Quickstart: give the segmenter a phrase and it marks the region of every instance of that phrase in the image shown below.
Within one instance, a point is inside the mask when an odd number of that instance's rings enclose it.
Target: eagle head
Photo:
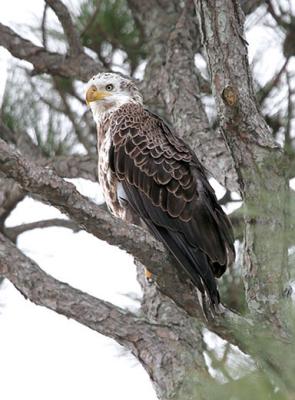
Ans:
[[[110,112],[114,111],[124,104],[130,102],[142,104],[142,96],[134,83],[129,79],[115,73],[99,73],[91,78],[87,84],[86,91],[86,102],[91,108],[95,121],[98,122],[106,112]]]

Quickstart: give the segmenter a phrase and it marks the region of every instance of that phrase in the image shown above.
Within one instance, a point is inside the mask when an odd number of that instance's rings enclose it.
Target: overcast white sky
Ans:
[[[122,354],[122,349],[112,341],[75,322],[41,307],[36,306],[22,297],[9,282],[5,282],[0,291],[0,378],[0,397],[4,400],[50,400],[54,399],[89,400],[99,399],[110,400],[119,398],[123,400],[151,400],[156,399],[152,386],[144,371],[134,358],[126,353]],[[60,228],[51,228],[32,231],[20,236],[18,244],[20,248],[46,271],[59,279],[100,298],[106,299],[121,306],[135,307],[138,305],[124,294],[130,293],[140,294],[140,289],[135,277],[135,270],[131,257],[84,232],[76,233]],[[14,27],[29,23],[42,14],[43,0],[2,0],[0,6],[0,21]],[[263,61],[261,80],[265,81],[280,67],[279,44],[271,32],[258,27],[252,30],[247,37],[250,44],[250,58],[254,57],[258,48],[268,46],[268,60]],[[17,208],[8,221],[11,225],[59,216],[59,211],[26,198]],[[99,201],[100,195],[98,185],[79,180],[77,184],[80,190]],[[0,49],[0,99],[4,83],[7,52]]]

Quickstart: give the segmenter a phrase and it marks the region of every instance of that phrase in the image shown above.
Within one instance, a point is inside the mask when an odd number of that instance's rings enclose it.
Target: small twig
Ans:
[[[276,13],[271,0],[266,0],[266,4],[268,5],[268,11],[275,21],[276,21],[278,25],[285,29],[287,29],[289,28],[289,24],[287,23]]]
[[[223,197],[217,202],[221,205],[225,205],[230,202],[234,200],[231,199],[231,192],[228,190],[227,189]]]
[[[21,132],[17,133],[8,128],[0,118],[0,137],[7,142],[12,144],[17,147],[22,154],[33,159],[41,166],[53,168],[60,177],[71,178],[82,178],[90,180],[94,182],[98,182],[97,173],[97,154],[89,155],[85,155],[75,154],[63,156],[56,156],[53,158],[45,158],[40,149],[26,132]]]
[[[46,24],[47,12],[48,8],[48,4],[45,4],[44,7],[42,19],[41,23],[42,41],[43,46],[46,51],[47,49],[47,39]]]
[[[285,132],[285,139],[284,148],[287,153],[292,152],[291,131],[291,123],[293,115],[293,109],[292,94],[291,81],[289,73],[287,71],[286,77],[288,89],[288,96],[287,117],[287,122]]]
[[[96,7],[94,12],[93,12],[91,17],[84,28],[81,34],[81,37],[84,37],[88,30],[91,26],[95,20],[100,10],[100,3],[98,3]]]
[[[277,86],[282,75],[286,69],[289,61],[289,58],[287,58],[279,71],[273,78],[271,78],[269,82],[267,82],[263,88],[261,88],[257,94],[257,98],[258,98],[260,104],[264,103],[263,102],[274,88]]]
[[[56,218],[54,219],[42,220],[30,223],[27,223],[12,227],[6,228],[4,230],[5,235],[8,237],[15,243],[19,235],[28,231],[41,228],[56,227],[62,227],[70,229],[74,232],[77,232],[82,229],[74,222],[70,220]]]
[[[67,100],[66,94],[62,91],[57,83],[56,79],[53,76],[53,80],[55,88],[59,95],[62,103],[65,115],[68,117],[72,124],[77,137],[79,141],[88,153],[91,154],[96,153],[96,146],[92,143],[81,129],[79,125],[76,121],[75,115],[72,111],[70,106]]]
[[[29,83],[33,91],[37,94],[41,101],[54,111],[58,113],[64,114],[65,113],[65,109],[60,105],[62,104],[55,104],[43,96],[40,91],[38,86],[34,83],[32,79],[31,80],[30,78]],[[27,73],[29,74],[28,70]]]

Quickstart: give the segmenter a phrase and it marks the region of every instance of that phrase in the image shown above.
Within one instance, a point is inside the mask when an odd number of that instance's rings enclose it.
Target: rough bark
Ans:
[[[183,276],[177,277],[173,267],[174,262],[160,243],[155,240],[145,229],[134,225],[130,227],[120,220],[113,217],[101,207],[95,204],[76,190],[75,186],[56,175],[53,170],[35,164],[22,156],[0,139],[0,169],[8,177],[18,182],[24,190],[39,196],[41,200],[54,206],[67,215],[81,227],[98,238],[123,249],[131,254],[157,276],[157,282],[161,290],[178,303],[190,314],[194,316],[201,316],[197,298],[193,289],[189,290],[188,282],[182,281]],[[184,291],[176,291],[177,285],[183,286]]]
[[[75,155],[46,159],[27,134],[12,132],[1,123],[0,156],[0,239],[0,274],[6,277],[29,299],[73,319],[115,340],[134,354],[142,364],[151,378],[160,399],[174,400],[205,399],[203,387],[214,382],[208,372],[204,357],[203,328],[208,328],[257,359],[258,366],[265,365],[289,379],[288,365],[282,366],[271,348],[258,356],[249,344],[258,337],[254,327],[259,317],[261,331],[274,330],[281,346],[281,337],[285,340],[284,349],[289,349],[279,301],[282,296],[282,287],[286,279],[286,245],[284,241],[286,230],[285,216],[287,187],[281,150],[274,143],[267,126],[257,107],[247,57],[247,50],[243,30],[243,17],[238,0],[195,0],[196,19],[193,1],[155,0],[148,2],[127,0],[136,19],[141,26],[147,43],[149,57],[144,80],[141,84],[147,103],[169,117],[176,130],[194,149],[209,171],[229,189],[239,190],[243,196],[246,231],[244,266],[244,280],[250,314],[245,318],[225,309],[211,321],[205,321],[201,313],[195,291],[185,279],[177,274],[175,266],[165,250],[143,228],[126,225],[80,194],[73,186],[60,177],[82,177],[96,181],[96,157]],[[31,260],[22,253],[8,239],[15,241],[18,235],[29,229],[54,225],[66,226],[72,229],[84,229],[97,237],[125,250],[135,257],[143,290],[143,298],[140,313],[136,315],[88,295],[48,276]],[[66,55],[51,52],[26,40],[0,23],[0,43],[16,57],[33,63],[33,73],[46,73],[86,81],[94,73],[103,70],[101,63],[88,56],[84,51],[68,10],[60,0],[46,0],[47,4],[54,10],[64,30],[69,49]],[[40,221],[11,228],[4,227],[5,220],[14,207],[28,193],[56,207],[69,216],[72,221],[60,220]],[[201,42],[207,56],[211,87],[216,103],[219,120],[218,128],[211,127],[200,98],[203,91],[208,91],[208,87],[204,88],[204,80],[194,63],[194,54],[201,49]],[[142,269],[144,265],[155,274],[155,284],[150,286],[143,280]],[[247,13],[260,5],[261,1],[246,0],[241,3]]]
[[[149,314],[148,319],[124,310],[105,301],[96,298],[55,279],[41,270],[37,264],[21,252],[0,233],[0,274],[10,280],[21,293],[35,303],[46,307],[69,318],[72,318],[86,326],[102,334],[111,338],[132,352],[140,361],[149,374],[160,397],[163,398],[163,392],[166,399],[182,399],[182,393],[195,392],[195,386],[200,387],[212,379],[204,368],[202,334],[196,321],[192,320],[184,311],[175,307],[173,302],[162,301],[158,296],[158,304],[154,306],[154,315]],[[189,372],[199,370],[201,374],[192,376]],[[160,311],[162,319],[153,319]],[[159,310],[164,306],[166,310]]]
[[[148,45],[150,57],[145,72],[144,84],[142,88],[146,102],[158,112],[162,109],[162,114],[169,117],[170,121],[177,132],[190,145],[209,172],[213,176],[222,184],[232,190],[238,190],[237,177],[233,167],[231,156],[227,149],[219,131],[214,130],[210,125],[201,100],[203,89],[202,77],[194,63],[194,56],[201,44],[199,31],[193,9],[193,1],[189,0],[185,2],[184,8],[179,7],[179,2],[164,2],[160,8],[155,1],[151,8],[142,7],[140,1],[130,0],[137,17],[143,24],[145,36],[149,38]]]
[[[193,325],[196,329],[193,338],[180,341],[177,346],[178,355],[174,354],[174,366],[176,370],[171,372],[162,365],[155,364],[150,365],[148,371],[154,382],[160,398],[183,398],[185,391],[193,390],[187,379],[187,371],[194,375],[193,381],[197,380],[201,381],[207,370],[204,359],[200,357],[200,348],[193,357],[191,351],[187,351],[187,345],[192,339],[196,343],[202,343],[202,330],[205,325],[203,316],[198,303],[197,294],[188,282],[178,275],[174,263],[161,244],[155,241],[148,232],[136,225],[131,228],[121,221],[114,218],[107,212],[77,192],[73,185],[64,181],[51,170],[34,164],[26,159],[0,139],[0,170],[20,184],[24,190],[37,195],[44,201],[56,207],[66,214],[79,226],[97,237],[121,248],[128,252],[155,274],[156,287],[144,285],[144,297],[142,306],[151,321],[158,322],[165,319],[167,326],[174,326],[176,316],[179,312],[179,320],[185,319],[189,325]],[[224,338],[243,347],[243,343],[240,343],[235,333],[242,329],[246,337],[251,337],[251,325],[248,320],[238,316],[228,310],[224,309],[223,313],[210,322],[210,328]],[[28,226],[7,230],[13,240],[19,229],[27,230]],[[175,371],[179,369],[183,371],[179,376]],[[191,369],[193,362],[197,370]],[[4,271],[3,275],[11,279]],[[63,290],[62,284],[58,290]],[[175,304],[179,304],[180,310]],[[192,335],[191,327],[189,331]],[[159,391],[161,386],[163,391]]]
[[[227,1],[216,0],[212,1],[195,1],[202,34],[202,40],[206,52],[213,90],[220,122],[220,126],[233,158],[241,192],[245,203],[245,219],[246,227],[244,277],[248,305],[251,312],[267,316],[279,330],[282,323],[279,316],[279,303],[283,293],[282,283],[287,280],[281,278],[286,269],[287,257],[285,241],[286,227],[285,220],[287,181],[284,175],[282,151],[274,142],[267,125],[257,107],[247,55],[247,46],[244,37],[243,25],[244,17],[237,0]]]
[[[79,79],[86,82],[90,79],[90,77],[103,69],[102,65],[83,52],[78,55],[63,55],[58,53],[47,51],[42,47],[35,45],[30,41],[25,39],[8,27],[0,23],[0,45],[6,48],[14,57],[25,60],[33,64],[34,68],[32,74],[37,74],[46,73],[63,77]]]

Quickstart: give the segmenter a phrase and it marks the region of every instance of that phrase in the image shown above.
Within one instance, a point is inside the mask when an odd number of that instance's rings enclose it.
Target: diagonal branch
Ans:
[[[25,190],[38,195],[46,202],[56,207],[67,215],[81,227],[98,238],[127,251],[148,268],[155,276],[157,287],[161,292],[170,298],[190,315],[204,320],[197,298],[196,292],[186,280],[178,275],[175,263],[164,249],[162,245],[158,242],[145,230],[137,226],[130,226],[115,218],[79,193],[72,184],[65,181],[59,177],[50,169],[44,168],[29,161],[0,139],[0,170],[18,182]],[[228,331],[227,326],[243,327],[243,331],[249,331],[249,322],[243,318],[225,309],[223,314],[210,323],[210,328],[222,337],[232,342],[237,343],[234,333]]]
[[[122,309],[106,301],[94,297],[55,279],[41,270],[35,262],[25,255],[12,243],[0,233],[0,274],[5,277],[27,298],[36,304],[43,306],[69,318],[71,318],[95,331],[111,338],[131,351],[151,376],[157,372],[161,378],[161,383],[154,382],[156,390],[163,390],[165,375],[169,378],[169,385],[166,390],[174,394],[171,388],[171,382],[182,382],[184,372],[193,370],[194,380],[201,387],[207,382],[212,382],[202,355],[202,344],[198,343],[202,339],[201,332],[197,329],[192,329],[191,321],[180,311],[176,309],[173,314],[174,320],[172,327],[163,322],[157,323],[149,321],[130,312]],[[174,366],[179,364],[179,368],[171,368],[171,359]],[[190,379],[186,384],[190,385]]]
[[[258,100],[259,104],[262,104],[267,97],[268,99],[268,97],[272,90],[276,88],[278,85],[282,76],[282,74],[286,71],[289,61],[287,57],[284,63],[277,74],[270,79],[264,86],[260,88],[256,95]]]
[[[147,233],[144,229],[136,226],[126,228],[126,224],[115,218],[85,197],[78,192],[73,184],[65,181],[54,173],[51,169],[42,167],[30,161],[14,150],[6,143],[0,139],[0,169],[6,176],[15,180],[27,191],[40,196],[45,201],[56,207],[75,221],[87,231],[97,237],[121,248],[132,254],[144,264],[155,268],[163,263],[163,258],[166,254],[162,246]]]
[[[67,7],[59,0],[45,0],[46,4],[50,6],[56,15],[60,22],[62,26],[68,42],[69,46],[69,54],[74,57],[78,55],[83,52],[83,46],[82,46],[78,32],[73,23],[72,18]]]
[[[75,178],[81,177],[96,182],[97,180],[97,154],[82,155],[78,154],[60,156],[56,156],[53,158],[47,159],[42,153],[40,149],[34,142],[27,132],[23,131],[13,131],[4,124],[0,117],[0,135],[2,139],[16,147],[23,154],[27,157],[33,159],[41,165],[53,168],[60,177]]]
[[[82,129],[79,123],[76,122],[76,115],[72,110],[69,102],[68,101],[67,96],[63,90],[61,89],[57,79],[53,78],[53,83],[56,90],[57,91],[63,105],[64,113],[69,119],[73,126],[75,135],[76,135],[78,140],[85,149],[88,154],[96,154],[96,146],[93,145],[93,139],[92,142],[89,134],[88,129]]]
[[[33,74],[47,73],[64,77],[79,79],[86,82],[92,75],[104,70],[100,62],[96,61],[86,54],[84,52],[74,57],[69,55],[65,56],[58,53],[46,51],[43,47],[37,46],[30,41],[22,37],[8,27],[0,23],[0,46],[4,47],[15,57],[32,63],[34,67]]]
[[[25,223],[14,227],[4,228],[4,233],[9,239],[15,243],[19,235],[26,232],[34,229],[52,227],[62,227],[70,229],[74,232],[78,232],[81,228],[73,221],[64,219],[55,218],[51,219],[37,221],[30,223]]]
[[[47,38],[46,25],[47,13],[48,9],[48,5],[46,4],[45,4],[43,12],[41,24],[42,42],[44,49],[47,50]]]
[[[73,319],[94,330],[115,340],[129,349],[133,349],[132,341],[138,337],[144,339],[145,330],[151,329],[148,323],[132,314],[110,303],[94,297],[55,279],[41,270],[39,266],[32,260],[26,256],[10,241],[0,234],[0,274],[5,277],[27,298],[38,305],[44,306],[60,314]]]
[[[146,230],[140,227],[127,225],[122,221],[111,216],[109,212],[105,211],[78,192],[73,184],[65,181],[54,173],[51,169],[45,168],[30,161],[14,150],[0,138],[0,170],[8,177],[13,179],[21,185],[24,190],[40,197],[43,201],[56,207],[84,229],[98,238],[127,251],[134,256],[136,260],[147,266],[151,272],[157,275],[157,282],[160,290],[193,315],[201,316],[200,310],[196,294],[187,284],[179,278],[172,260],[161,244],[154,239]],[[183,289],[176,291],[175,287]]]
[[[247,15],[255,11],[258,7],[264,3],[264,0],[240,0],[241,6],[245,15]]]

